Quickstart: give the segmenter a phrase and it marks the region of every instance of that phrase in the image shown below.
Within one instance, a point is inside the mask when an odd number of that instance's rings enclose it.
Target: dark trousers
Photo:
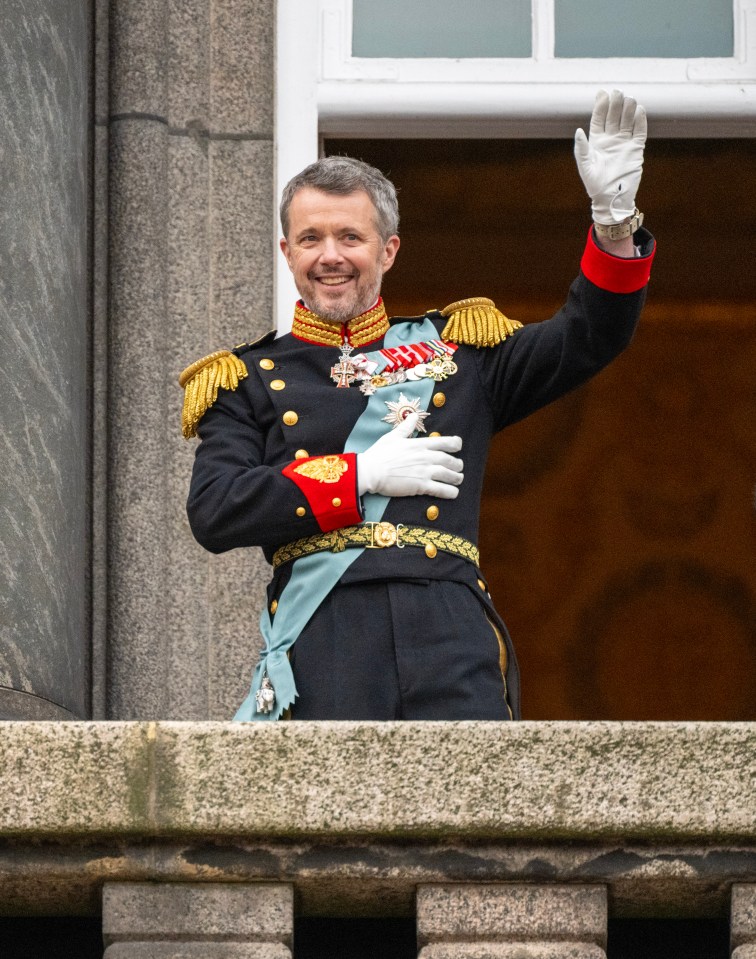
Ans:
[[[338,585],[321,605],[291,649],[290,658],[299,695],[292,710],[292,719],[380,720],[509,720],[511,716],[506,697],[506,653],[500,636],[470,586],[452,581],[412,580]]]

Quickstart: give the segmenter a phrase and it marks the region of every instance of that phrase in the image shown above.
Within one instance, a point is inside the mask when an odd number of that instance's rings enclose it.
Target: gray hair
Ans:
[[[280,207],[280,218],[284,236],[288,236],[289,224],[289,210],[292,199],[298,190],[307,187],[317,189],[329,194],[347,195],[360,191],[366,192],[371,200],[376,211],[375,224],[383,243],[399,231],[399,214],[396,190],[393,184],[376,168],[362,161],[344,156],[328,156],[314,162],[290,180],[283,189]]]

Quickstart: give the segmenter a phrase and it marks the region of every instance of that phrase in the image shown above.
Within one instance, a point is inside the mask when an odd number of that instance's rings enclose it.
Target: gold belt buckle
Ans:
[[[395,545],[399,548],[404,548],[404,544],[400,542],[401,529],[405,528],[403,523],[395,525],[382,520],[381,522],[369,522],[370,530],[371,541],[366,548],[380,549]]]

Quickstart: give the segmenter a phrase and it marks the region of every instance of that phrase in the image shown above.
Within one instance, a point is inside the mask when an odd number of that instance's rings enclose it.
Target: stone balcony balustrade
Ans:
[[[756,725],[716,723],[306,723],[252,724],[153,722],[49,723],[0,723],[0,911],[6,915],[102,915],[107,959],[284,959],[292,954],[293,916],[416,916],[420,959],[600,959],[605,956],[607,916],[730,917],[734,959],[756,959]]]

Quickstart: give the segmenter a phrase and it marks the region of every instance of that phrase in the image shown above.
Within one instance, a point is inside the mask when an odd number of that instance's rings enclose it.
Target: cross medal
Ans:
[[[357,369],[349,357],[354,347],[345,342],[341,347],[341,353],[338,362],[331,369],[330,374],[332,379],[336,384],[338,388],[348,388],[357,375]]]

